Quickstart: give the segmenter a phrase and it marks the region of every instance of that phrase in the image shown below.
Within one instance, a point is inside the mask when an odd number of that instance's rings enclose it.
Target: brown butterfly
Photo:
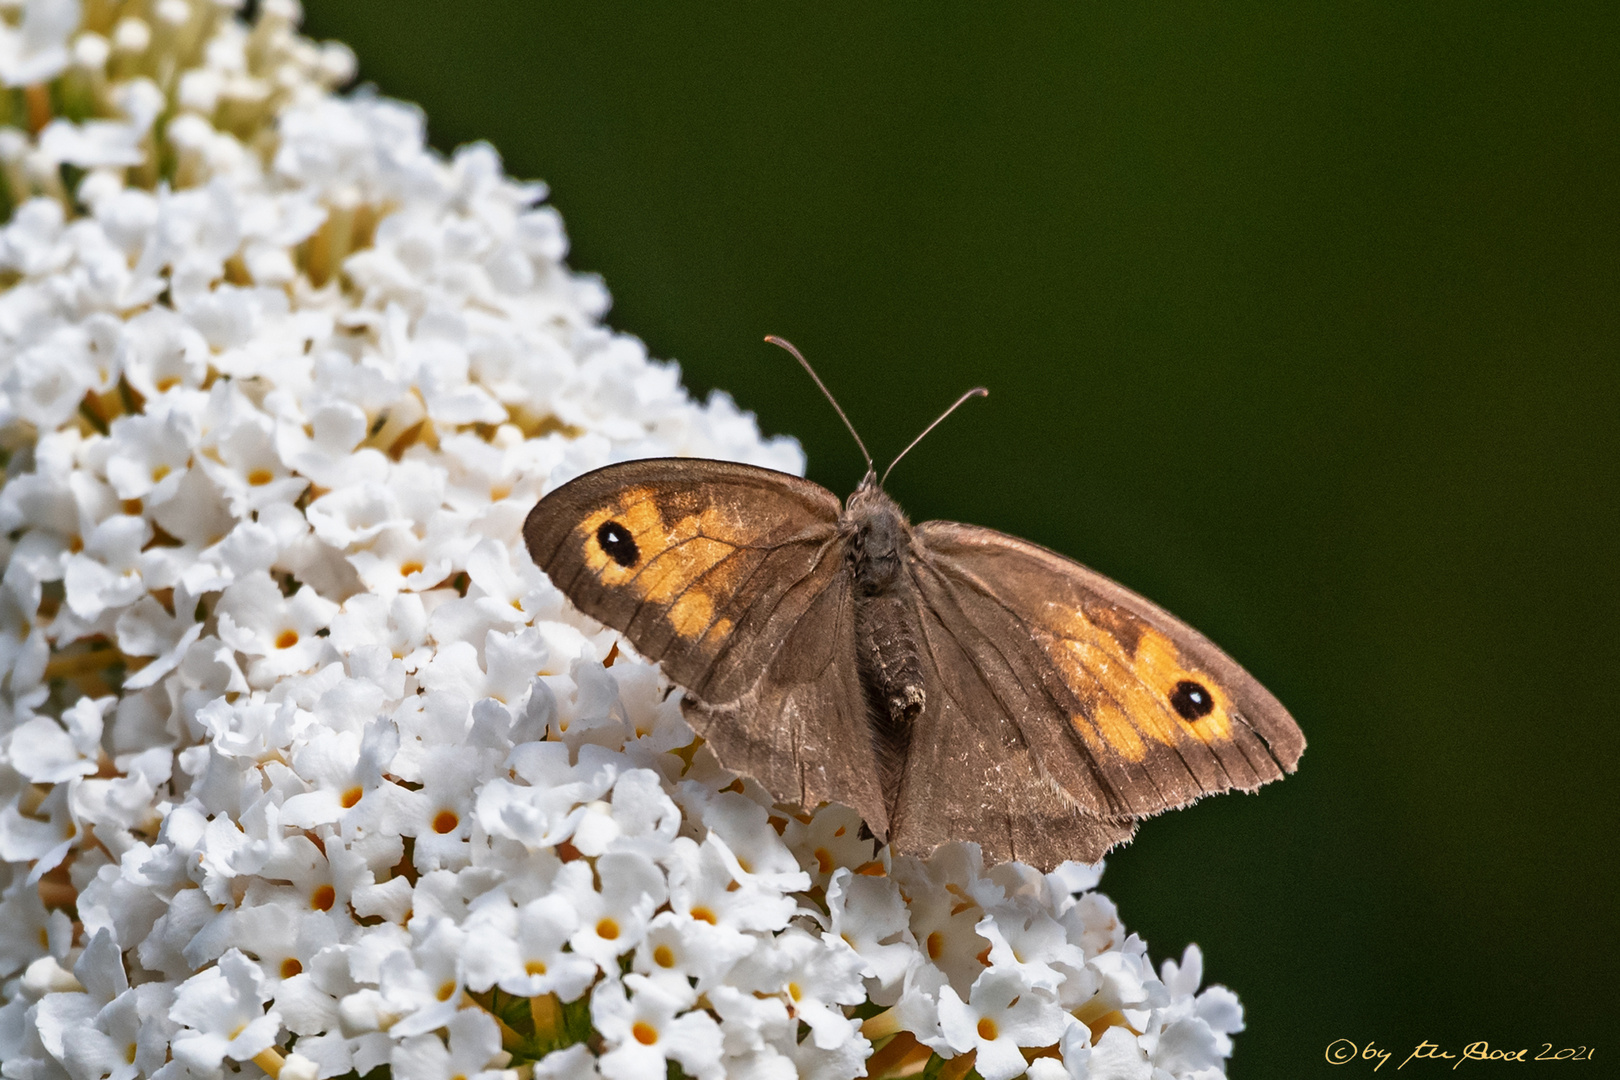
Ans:
[[[798,476],[738,463],[684,458],[635,460],[592,471],[547,494],[528,516],[523,533],[532,558],[581,610],[619,631],[686,691],[683,712],[726,767],[756,777],[777,799],[809,808],[834,800],[859,810],[872,832],[899,853],[923,854],[947,840],[977,840],[990,862],[1016,858],[1045,869],[1070,858],[1093,861],[1132,836],[1138,820],[1232,788],[1250,791],[1295,769],[1305,738],[1288,713],[1259,683],[1201,634],[1142,597],[1064,556],[990,529],[935,520],[914,526],[882,488],[867,453],[868,474],[844,507],[830,491]],[[826,391],[803,357],[784,340],[767,338],[792,352]]]

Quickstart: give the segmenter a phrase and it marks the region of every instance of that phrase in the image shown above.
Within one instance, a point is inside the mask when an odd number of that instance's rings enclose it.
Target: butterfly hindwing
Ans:
[[[1037,679],[1022,678],[1022,697],[1051,703],[1046,728],[1028,737],[1045,773],[1088,808],[1101,801],[1109,815],[1141,817],[1186,804],[1205,794],[1232,789],[1251,790],[1292,770],[1304,748],[1303,737],[1287,712],[1255,679],[1196,631],[1143,598],[1079,564],[1040,547],[988,529],[945,522],[929,522],[916,527],[915,537],[934,582],[935,604],[949,609],[961,632],[994,641]],[[1076,747],[1093,763],[1089,775],[1072,767]],[[1083,790],[1088,780],[1100,785],[1094,793]]]
[[[830,546],[819,563],[775,604],[756,606],[757,625],[745,619],[740,632],[748,635],[748,646],[727,650],[701,695],[689,695],[683,708],[689,721],[712,745],[725,767],[753,776],[779,799],[811,809],[825,801],[838,801],[856,809],[879,840],[888,836],[888,812],[855,654],[854,604],[850,595],[850,581],[839,544]]]
[[[831,492],[801,477],[737,463],[691,459],[645,459],[602,468],[565,484],[543,498],[525,522],[524,538],[534,560],[582,611],[624,633],[640,654],[661,664],[669,677],[689,690],[685,713],[727,767],[753,775],[780,797],[812,806],[831,797],[856,807],[881,836],[886,817],[875,767],[855,652],[850,581],[838,532],[840,502]]]
[[[967,839],[979,842],[988,863],[1014,858],[1045,868],[1074,857],[1092,862],[1134,833],[1134,819],[1105,816],[1104,788],[1089,772],[1089,760],[1072,747],[1054,776],[1054,751],[1067,737],[1055,727],[1062,715],[1044,694],[1030,657],[1019,655],[1016,641],[991,639],[962,614],[947,582],[928,565],[912,564],[922,634],[926,705],[915,723],[893,807],[891,842],[901,854],[925,854],[942,841]]]

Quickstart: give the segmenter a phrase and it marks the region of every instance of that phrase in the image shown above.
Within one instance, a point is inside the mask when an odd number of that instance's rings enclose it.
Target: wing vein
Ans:
[[[1166,711],[1151,687],[1127,665],[1122,668],[1132,683],[1143,691],[1143,695],[1166,723],[1168,730],[1175,733],[1169,741],[1161,743],[1173,750],[1188,780],[1204,794],[1244,787],[1235,780],[1218,752],[1206,742],[1198,743],[1209,749],[1209,762],[1224,780],[1224,787],[1214,788],[1203,784],[1187,755],[1182,741],[1185,736],[1175,718]],[[1020,626],[1030,630],[1029,625],[1019,613],[976,575],[959,567],[952,567],[953,571],[961,576],[973,591],[995,605]],[[1131,724],[1133,729],[1147,738],[1159,743],[1132,715],[1132,710],[1100,680],[1093,678],[1093,685],[1098,693],[1106,697]],[[1183,805],[1188,801],[1167,793],[1149,768],[1141,773],[1152,786],[1161,811]],[[1050,628],[1042,627],[1040,631],[1059,641],[1079,640],[1068,638]],[[1244,728],[1258,737],[1269,753],[1270,749],[1264,738],[1245,720]],[[950,587],[955,584],[935,566],[930,568]],[[964,609],[963,614],[984,634],[983,627]],[[1087,758],[1092,758],[1089,750],[1081,741],[1080,745]],[[1250,760],[1247,753],[1240,749],[1246,760]],[[1046,699],[1052,700],[1049,691]]]
[[[951,597],[958,613],[973,626],[990,649],[994,651],[1008,670],[1016,675],[1017,669],[992,634],[988,633],[957,599],[953,582],[928,560],[915,560],[912,565],[926,567],[942,590]],[[1109,801],[1123,809],[1130,804],[1100,770],[1092,754],[1069,725],[1065,724],[1065,739],[1076,748],[1097,789],[1107,794]],[[1011,708],[976,665],[971,665],[975,675],[1017,729],[1027,748],[1031,741],[1018,720],[1015,709]],[[1060,716],[1066,716],[1069,710],[1054,697],[1044,678],[1039,683],[1038,692],[1050,709]],[[923,599],[936,621],[943,627],[948,624],[930,601]],[[1026,625],[1015,613],[1009,612],[1021,627]],[[926,590],[918,588],[919,597],[924,599]]]
[[[803,576],[779,592],[759,621],[767,625],[788,594],[801,584],[815,575],[820,569],[828,550],[836,546],[836,537],[830,539],[817,554],[816,561]],[[733,644],[738,639],[734,636],[729,636],[718,651],[710,667],[711,671],[719,667],[723,659],[728,657]],[[759,570],[758,566],[750,575],[750,580]],[[750,608],[747,614],[752,616],[756,609]],[[768,559],[768,555],[766,560],[762,560],[761,568]]]

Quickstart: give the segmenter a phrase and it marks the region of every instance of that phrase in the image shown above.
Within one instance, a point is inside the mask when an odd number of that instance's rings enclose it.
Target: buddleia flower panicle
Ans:
[[[418,109],[346,86],[356,66],[345,46],[300,38],[293,0],[261,0],[248,21],[230,0],[19,0],[0,6],[0,568],[0,1056],[7,1076],[184,1080],[226,1076],[447,1078],[908,1076],[1218,1078],[1243,1019],[1236,996],[1203,980],[1196,946],[1157,973],[1096,886],[1100,867],[983,866],[973,845],[947,844],[927,859],[892,857],[845,807],[777,807],[757,784],[724,771],[682,719],[679,693],[617,637],[576,612],[524,554],[519,527],[541,494],[597,465],[648,455],[701,455],[802,471],[798,444],[764,437],[724,393],[693,402],[676,368],[604,324],[607,291],[566,266],[567,237],[543,185],[511,180],[487,144],[434,153]]]

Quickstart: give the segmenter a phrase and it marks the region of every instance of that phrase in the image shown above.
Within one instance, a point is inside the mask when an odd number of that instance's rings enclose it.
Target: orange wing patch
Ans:
[[[1205,673],[1182,666],[1176,646],[1166,636],[1150,628],[1142,636],[1136,650],[1137,676],[1145,685],[1153,688],[1154,693],[1181,729],[1206,743],[1229,740],[1232,736],[1232,723],[1229,697],[1222,687]],[[1209,712],[1192,720],[1183,717],[1171,700],[1184,683],[1194,684],[1208,699]]]
[[[711,652],[718,649],[730,632],[733,626],[732,619],[722,617],[714,622],[705,633],[702,647],[704,651]]]
[[[684,639],[691,639],[706,631],[712,621],[713,603],[707,592],[691,589],[684,593],[667,611],[666,616],[677,635]]]
[[[646,568],[634,582],[637,591],[649,602],[664,604],[678,601],[690,583],[736,550],[734,546],[700,535],[680,536],[696,523],[696,518],[688,518],[679,523],[667,539],[669,546],[651,556]]]
[[[1147,756],[1147,740],[1171,747],[1182,735],[1206,743],[1230,738],[1231,724],[1228,696],[1208,675],[1182,666],[1176,646],[1160,632],[1139,624],[1137,638],[1089,620],[1082,610],[1058,607],[1056,625],[1037,637],[1083,705],[1082,713],[1070,720],[1087,745],[1099,750],[1099,741],[1129,761],[1140,762]]]
[[[712,506],[668,520],[653,489],[635,486],[620,493],[613,503],[590,514],[576,527],[587,567],[608,587],[625,587],[639,599],[660,609],[678,637],[689,640],[701,636],[713,637],[721,623],[729,631],[729,619],[713,625],[714,597],[728,594],[741,567],[738,561],[723,565],[739,546],[716,537],[734,531],[737,524]],[[600,531],[607,525],[629,536],[629,546],[620,541],[614,554],[602,543]]]
[[[663,532],[663,520],[655,501],[655,491],[646,487],[632,487],[620,492],[613,503],[590,514],[578,526],[586,566],[608,586],[622,585],[633,578],[645,564],[648,557],[659,549],[651,540]],[[627,565],[617,562],[597,541],[598,529],[611,522],[621,524],[635,540],[639,558]]]
[[[1091,723],[1113,750],[1133,762],[1140,762],[1146,757],[1146,746],[1138,735],[1129,716],[1110,702],[1100,702],[1094,707]],[[1078,724],[1083,718],[1077,717],[1070,721]]]

